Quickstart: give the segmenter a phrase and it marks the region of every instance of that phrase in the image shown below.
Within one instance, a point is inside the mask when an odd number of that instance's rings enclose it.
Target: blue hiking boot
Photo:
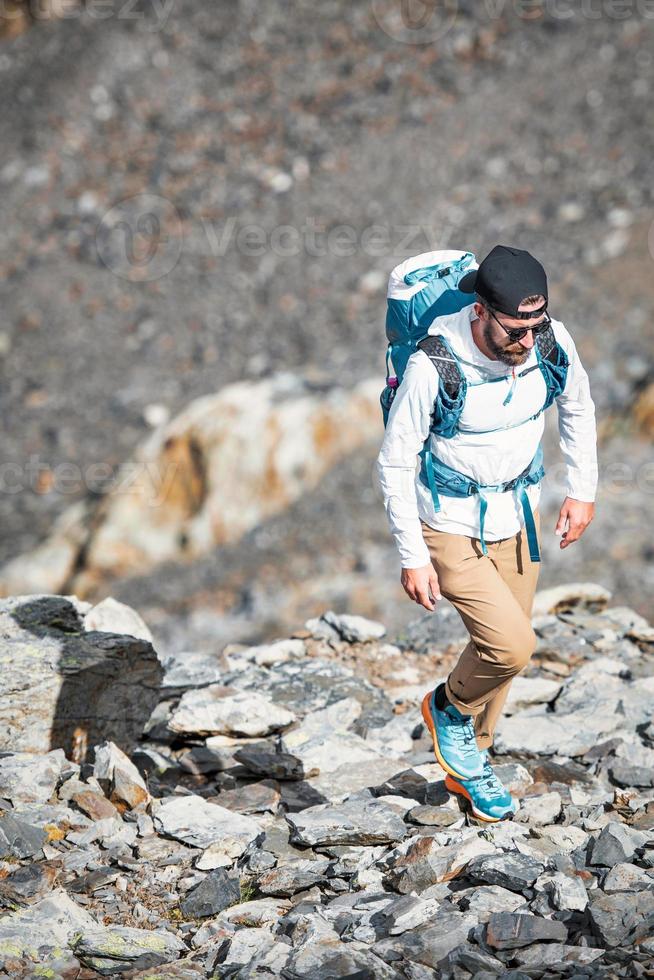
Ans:
[[[470,779],[483,773],[483,758],[477,745],[472,715],[464,715],[453,705],[448,703],[443,711],[436,706],[435,690],[426,694],[422,702],[422,714],[428,729],[431,733],[437,760],[446,772],[457,779]]]
[[[448,790],[463,796],[469,801],[473,815],[479,819],[488,822],[493,822],[512,817],[519,807],[519,803],[506,789],[496,775],[490,763],[487,750],[482,750],[482,755],[484,762],[484,769],[482,775],[469,780],[458,780],[447,774],[445,780],[445,785]]]

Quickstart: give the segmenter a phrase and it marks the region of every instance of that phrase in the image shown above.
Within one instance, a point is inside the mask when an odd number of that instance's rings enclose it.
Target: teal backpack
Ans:
[[[545,474],[541,443],[530,465],[513,479],[496,485],[482,484],[447,465],[432,453],[429,447],[431,433],[450,439],[457,434],[468,386],[505,381],[506,375],[474,382],[467,379],[457,356],[444,336],[432,331],[437,318],[455,313],[474,302],[473,294],[460,292],[458,285],[464,274],[478,266],[472,252],[434,251],[412,257],[394,268],[390,275],[387,296],[386,334],[388,341],[386,356],[386,385],[380,397],[384,426],[386,426],[394,399],[410,357],[419,348],[431,359],[439,375],[439,388],[432,415],[430,433],[420,453],[421,464],[419,478],[430,490],[436,513],[441,509],[439,493],[460,498],[477,492],[480,502],[480,541],[483,554],[488,554],[483,532],[488,492],[516,491],[522,504],[531,562],[540,561],[536,527],[525,487],[540,481]],[[517,379],[539,367],[546,384],[546,399],[541,409],[529,418],[498,428],[502,429],[521,425],[545,411],[565,388],[569,363],[566,353],[556,339],[551,326],[537,335],[535,344],[537,364],[516,374],[503,405],[511,400]],[[497,430],[475,430],[479,433]]]

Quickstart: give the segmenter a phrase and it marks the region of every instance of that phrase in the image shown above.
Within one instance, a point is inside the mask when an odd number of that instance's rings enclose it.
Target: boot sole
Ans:
[[[463,774],[455,770],[444,758],[440,750],[434,721],[430,709],[430,700],[434,691],[429,691],[422,700],[421,710],[424,721],[432,737],[435,755],[438,762],[445,771],[452,776],[458,779],[466,779],[481,775],[482,769],[477,773]]]
[[[452,779],[448,775],[445,779],[445,785],[448,790],[464,797],[469,804],[473,814],[476,818],[486,822],[497,822],[508,818],[512,818],[514,814],[515,810],[507,810],[506,813],[498,817],[494,817],[483,813],[477,809],[470,795],[464,787]]]

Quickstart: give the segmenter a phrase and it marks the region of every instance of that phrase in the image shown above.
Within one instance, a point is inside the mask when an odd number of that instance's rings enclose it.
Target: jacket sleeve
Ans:
[[[597,438],[594,400],[591,396],[588,376],[582,364],[573,339],[563,324],[557,321],[555,335],[568,354],[569,364],[565,388],[556,400],[558,412],[559,443],[566,467],[566,496],[585,502],[595,502],[598,481]]]
[[[415,473],[418,455],[429,433],[432,412],[439,385],[439,375],[429,358],[421,351],[416,351],[408,360],[407,366],[389,413],[385,434],[376,465],[384,501],[384,506],[391,531],[398,549],[403,568],[416,568],[432,564],[429,551],[422,535],[415,486]]]

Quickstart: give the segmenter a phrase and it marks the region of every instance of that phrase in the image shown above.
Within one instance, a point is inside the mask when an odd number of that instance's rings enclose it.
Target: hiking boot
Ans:
[[[484,762],[477,744],[472,716],[463,714],[453,705],[448,703],[442,711],[436,706],[435,690],[426,694],[422,702],[422,714],[428,729],[431,733],[436,757],[443,769],[457,779],[469,779],[482,774]]]
[[[483,750],[484,769],[482,774],[472,779],[462,780],[455,779],[448,773],[445,779],[445,785],[448,790],[466,798],[470,804],[473,815],[479,819],[488,822],[493,822],[512,817],[519,807],[518,801],[508,792],[494,772],[489,760],[487,750]]]

